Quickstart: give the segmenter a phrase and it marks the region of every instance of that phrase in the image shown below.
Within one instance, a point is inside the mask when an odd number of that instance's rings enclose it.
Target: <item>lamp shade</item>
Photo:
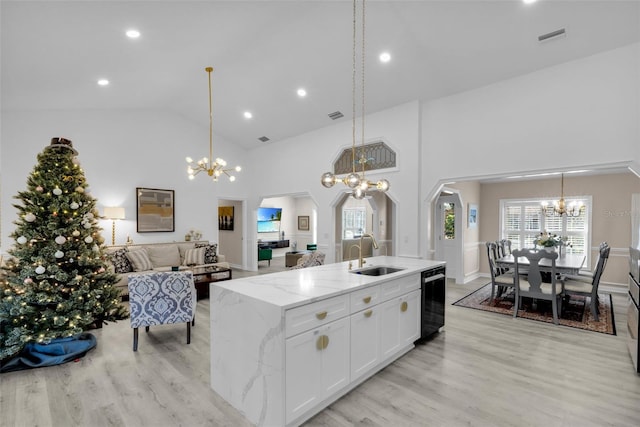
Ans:
[[[114,220],[121,219],[125,219],[125,209],[122,207],[105,207],[103,213],[104,217],[108,219]]]

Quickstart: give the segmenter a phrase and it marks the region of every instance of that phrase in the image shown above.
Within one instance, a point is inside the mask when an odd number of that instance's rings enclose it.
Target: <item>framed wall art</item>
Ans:
[[[137,232],[141,233],[148,232],[174,232],[175,220],[174,216],[175,212],[174,205],[174,190],[169,190],[145,188],[138,187],[136,190],[136,198],[137,202],[136,206]]]
[[[218,206],[218,230],[226,230],[230,231],[234,230],[234,206]]]
[[[298,216],[298,230],[302,230],[307,231],[309,230],[309,216]]]
[[[476,204],[468,204],[468,227],[471,228],[477,227],[478,223],[478,205]]]

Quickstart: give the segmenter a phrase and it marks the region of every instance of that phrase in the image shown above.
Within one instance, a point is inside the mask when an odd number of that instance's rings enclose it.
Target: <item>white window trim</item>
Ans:
[[[362,216],[364,222],[363,233],[366,233],[367,219],[367,212],[365,207],[357,206],[355,207],[351,207],[343,208],[342,215],[342,232],[343,240],[347,230],[353,230],[353,229],[345,226],[344,219],[346,212],[349,211],[359,212]],[[354,235],[355,237],[355,232]]]
[[[565,200],[568,204],[572,201],[579,201],[583,202],[587,211],[586,229],[586,241],[585,245],[586,259],[582,269],[585,270],[591,270],[593,246],[592,239],[592,231],[593,203],[592,196],[572,196],[568,197],[564,196]],[[499,224],[499,234],[503,239],[505,230],[504,221],[505,204],[541,204],[545,201],[548,202],[551,198],[535,198],[500,199]],[[560,198],[558,197],[553,199],[556,200]]]

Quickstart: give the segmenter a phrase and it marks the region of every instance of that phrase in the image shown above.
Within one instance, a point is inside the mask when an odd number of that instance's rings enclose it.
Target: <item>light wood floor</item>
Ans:
[[[618,336],[610,336],[453,306],[449,304],[488,281],[481,279],[467,285],[448,284],[445,330],[427,343],[419,346],[310,420],[309,426],[640,426],[640,378],[634,374],[625,343],[626,335],[625,296],[616,294],[614,302]],[[153,327],[148,335],[141,331],[138,353],[131,351],[132,334],[128,320],[93,331],[99,345],[81,360],[63,365],[0,375],[0,425],[6,426],[248,426],[239,414],[209,388],[209,300],[201,300],[198,305],[197,318],[190,345],[185,344],[186,328],[174,326]]]

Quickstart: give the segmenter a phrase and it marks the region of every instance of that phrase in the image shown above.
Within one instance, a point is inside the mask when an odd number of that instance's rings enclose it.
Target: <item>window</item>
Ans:
[[[362,170],[362,166],[359,162],[360,157],[364,157],[367,161],[364,168],[368,171],[381,169],[396,168],[396,153],[382,141],[375,141],[377,142],[368,143],[363,147],[357,148],[355,155],[355,164],[357,173]],[[334,174],[347,174],[352,172],[354,167],[353,152],[351,148],[345,148],[340,156],[334,163]]]
[[[589,230],[591,206],[592,202],[590,197],[574,198],[564,198],[568,203],[573,200],[584,202],[585,210],[579,217],[558,216],[548,217],[542,214],[541,207],[542,199],[516,200],[501,200],[501,220],[502,238],[511,240],[513,249],[529,248],[534,247],[534,241],[540,233],[545,230],[550,233],[566,236],[571,246],[566,248],[567,253],[586,254],[587,260],[584,267],[590,269],[590,237]]]
[[[455,239],[455,205],[452,201],[443,203],[444,231],[444,236],[445,240],[451,240]]]
[[[343,239],[359,238],[366,230],[366,207],[354,207],[352,208],[344,208],[342,212],[342,221]]]

